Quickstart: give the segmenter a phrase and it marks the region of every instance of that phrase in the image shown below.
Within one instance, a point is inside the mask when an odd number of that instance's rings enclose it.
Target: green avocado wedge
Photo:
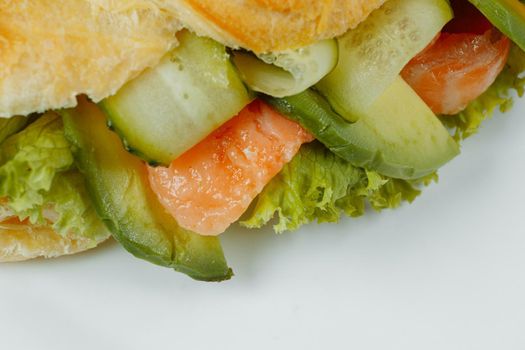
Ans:
[[[518,45],[521,49],[525,51],[525,2],[518,0],[470,0],[470,2],[482,12],[491,22],[496,27]]]
[[[233,273],[228,267],[218,238],[201,236],[183,229],[175,221],[164,209],[149,186],[146,166],[142,161],[125,150],[118,136],[107,128],[105,116],[96,105],[81,98],[78,107],[74,109],[63,110],[59,113],[63,117],[66,136],[75,148],[75,155],[80,171],[84,174],[88,188],[98,214],[108,227],[116,239],[133,255],[159,265],[173,268],[197,280],[210,281],[220,281],[230,279]]]
[[[376,171],[383,175],[406,180],[416,179],[430,174],[459,154],[459,147],[439,120],[410,87],[399,77],[366,112],[361,114],[357,122],[351,123],[339,115],[322,96],[311,90],[295,96],[279,99],[268,97],[263,97],[266,101],[284,115],[299,123],[335,154],[348,161],[353,165]]]

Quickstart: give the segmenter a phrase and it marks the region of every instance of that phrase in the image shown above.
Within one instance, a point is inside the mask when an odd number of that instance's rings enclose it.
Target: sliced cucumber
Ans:
[[[184,30],[178,37],[180,45],[164,58],[158,66],[145,72],[140,76],[123,87],[116,95],[106,99],[101,104],[109,119],[112,126],[122,138],[126,147],[147,161],[166,165],[199,142],[215,129],[234,116],[251,101],[251,97],[237,74],[223,46],[213,40],[199,37]]]
[[[238,69],[242,78],[252,90],[276,97],[283,97],[297,94],[316,84],[336,66],[338,58],[338,48],[336,40],[325,40],[303,48],[259,55],[258,57],[245,51],[237,51],[233,53],[233,61]]]
[[[394,178],[415,179],[430,174],[459,154],[458,144],[451,138],[448,132],[427,106],[399,76],[394,82],[379,98],[357,122],[352,124],[333,111],[326,100],[311,90],[295,96],[279,99],[267,97],[266,100],[283,114],[298,122],[333,152],[354,165],[366,168]]]
[[[525,4],[523,1],[515,0],[469,0],[475,6],[503,33],[516,43],[521,49],[525,51]]]
[[[339,39],[339,61],[335,69],[315,87],[325,96],[336,111],[349,120],[356,121],[392,83],[406,64],[429,44],[436,35],[454,15],[447,0],[390,0],[379,9],[372,13],[369,18],[355,29],[350,31]]]
[[[0,118],[0,144],[4,142],[11,135],[15,134],[21,130],[28,124],[30,120],[28,117],[19,116],[15,116],[10,118]]]
[[[95,105],[85,100],[80,100],[78,108],[61,111],[64,121],[66,137],[76,146],[76,157],[80,170],[85,176],[87,185],[98,213],[118,241],[130,252],[138,257],[163,266],[171,267],[196,279],[214,281],[231,278],[231,271],[227,266],[219,240],[215,237],[203,237],[180,228],[175,221],[163,208],[150,188],[145,164],[134,156],[125,151],[118,137],[106,127],[104,114]]]

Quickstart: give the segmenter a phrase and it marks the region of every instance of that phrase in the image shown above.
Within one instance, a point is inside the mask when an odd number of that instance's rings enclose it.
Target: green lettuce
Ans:
[[[8,200],[2,205],[2,210],[18,217],[22,220],[29,220],[32,224],[45,225],[52,223],[53,228],[61,235],[72,234],[95,239],[107,233],[97,216],[89,198],[82,175],[74,167],[74,162],[71,145],[65,138],[63,130],[62,120],[55,113],[47,113],[20,132],[6,139],[0,147],[0,197]]]
[[[24,128],[29,122],[30,118],[25,117],[21,116],[15,116],[11,118],[0,118],[0,145],[4,141],[10,136],[16,133]]]
[[[374,209],[378,211],[388,208],[395,208],[405,201],[412,202],[420,193],[418,182],[426,182],[436,179],[434,175],[420,181],[407,181],[389,178],[380,175],[354,166],[331,152],[318,142],[314,142],[303,146],[297,156],[269,183],[258,197],[252,209],[241,223],[244,227],[253,228],[259,228],[276,218],[275,231],[279,233],[298,229],[301,225],[314,221],[321,222],[337,222],[343,213],[352,217],[364,215],[367,202]]]
[[[454,138],[458,141],[468,138],[477,132],[483,121],[491,117],[497,108],[502,112],[508,111],[513,105],[512,93],[516,92],[520,97],[524,95],[525,89],[525,76],[520,75],[525,71],[525,54],[521,49],[514,45],[511,49],[508,61],[506,66],[493,85],[482,95],[477,99],[468,105],[466,109],[455,116],[442,116],[441,121],[454,132]]]

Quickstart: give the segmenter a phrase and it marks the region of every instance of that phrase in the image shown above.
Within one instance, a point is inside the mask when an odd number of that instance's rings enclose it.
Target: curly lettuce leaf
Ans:
[[[102,237],[107,237],[109,234],[105,226],[99,218],[93,206],[85,184],[83,175],[75,169],[67,172],[60,173],[56,175],[50,190],[46,193],[45,200],[46,203],[51,203],[53,208],[57,215],[53,225],[54,230],[60,234],[72,233],[79,236],[96,239]]]
[[[493,85],[482,95],[477,99],[469,104],[466,109],[455,116],[445,116],[441,118],[442,122],[454,132],[454,138],[458,141],[468,138],[477,132],[483,121],[491,117],[497,108],[502,112],[508,111],[513,106],[513,93],[516,92],[520,97],[524,95],[525,89],[525,76],[521,75],[525,70],[525,52],[513,44],[506,66]]]
[[[13,116],[15,117],[4,119],[0,117],[0,145],[10,136],[18,132],[24,128],[29,122],[29,118],[21,116]]]
[[[18,212],[30,212],[35,205],[40,206],[44,203],[44,194],[50,190],[56,173],[67,170],[73,165],[73,158],[70,146],[63,134],[61,121],[55,114],[47,114],[23,131],[7,139],[0,149],[0,197],[9,197],[9,202],[12,209]]]
[[[367,202],[374,209],[379,211],[384,209],[397,207],[404,201],[412,202],[420,193],[416,183],[402,180],[388,178],[372,172],[354,166],[335,155],[318,142],[314,142],[303,146],[297,155],[266,187],[257,199],[253,208],[246,218],[240,224],[249,228],[260,228],[276,218],[275,231],[279,233],[296,230],[304,224],[314,221],[319,223],[328,222],[337,222],[343,213],[352,217],[364,215]]]
[[[7,199],[2,209],[17,217],[21,220],[29,220],[32,224],[45,225],[52,223],[53,228],[61,235],[74,234],[90,238],[94,238],[107,233],[101,222],[97,217],[86,190],[83,177],[74,167],[74,163],[71,146],[64,136],[62,121],[58,116],[52,113],[48,113],[37,120],[22,131],[8,138],[0,147],[0,198]]]

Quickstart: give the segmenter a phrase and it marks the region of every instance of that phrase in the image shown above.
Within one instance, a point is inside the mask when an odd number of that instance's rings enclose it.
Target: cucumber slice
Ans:
[[[77,108],[59,112],[63,117],[66,136],[75,146],[77,162],[81,171],[85,176],[87,185],[98,213],[115,237],[129,252],[138,257],[162,266],[171,267],[197,280],[216,281],[228,279],[232,274],[226,263],[219,240],[215,237],[203,237],[180,228],[175,221],[163,208],[150,188],[146,170],[144,163],[126,151],[118,137],[106,127],[104,114],[95,105],[82,99]]]
[[[28,117],[19,116],[15,116],[10,118],[0,118],[0,144],[4,142],[8,137],[22,130],[30,121]]]
[[[318,82],[325,76],[333,70],[337,63],[338,57],[338,48],[336,40],[324,40],[304,48],[260,55],[258,57],[245,51],[237,51],[233,53],[233,60],[240,73],[241,77],[252,90],[276,97],[282,97],[294,95],[304,91]]]
[[[213,40],[199,37],[187,31],[183,31],[178,36],[180,45],[165,57],[158,66],[145,72],[140,76],[123,87],[116,95],[106,99],[101,104],[109,119],[111,125],[122,138],[126,147],[134,153],[147,161],[166,165],[199,142],[215,129],[234,116],[252,99],[236,72],[223,46]]]
[[[339,39],[339,62],[334,70],[315,87],[328,99],[334,109],[344,117],[351,121],[356,121],[393,82],[407,63],[427,46],[448,21],[453,18],[453,12],[447,0],[390,0],[377,10],[371,14],[369,18],[355,29],[350,31]]]
[[[439,120],[402,78],[398,77],[394,82],[356,123],[349,122],[332,110],[328,102],[315,92],[310,90],[298,95],[281,99],[266,97],[266,100],[283,114],[298,122],[334,153],[354,165],[376,171],[387,176],[404,179],[416,179],[432,173],[453,158],[459,153],[459,147]]]
[[[518,0],[470,0],[470,2],[480,10],[491,22],[495,26],[503,33],[516,43],[521,49],[525,51],[525,3],[521,2]]]

